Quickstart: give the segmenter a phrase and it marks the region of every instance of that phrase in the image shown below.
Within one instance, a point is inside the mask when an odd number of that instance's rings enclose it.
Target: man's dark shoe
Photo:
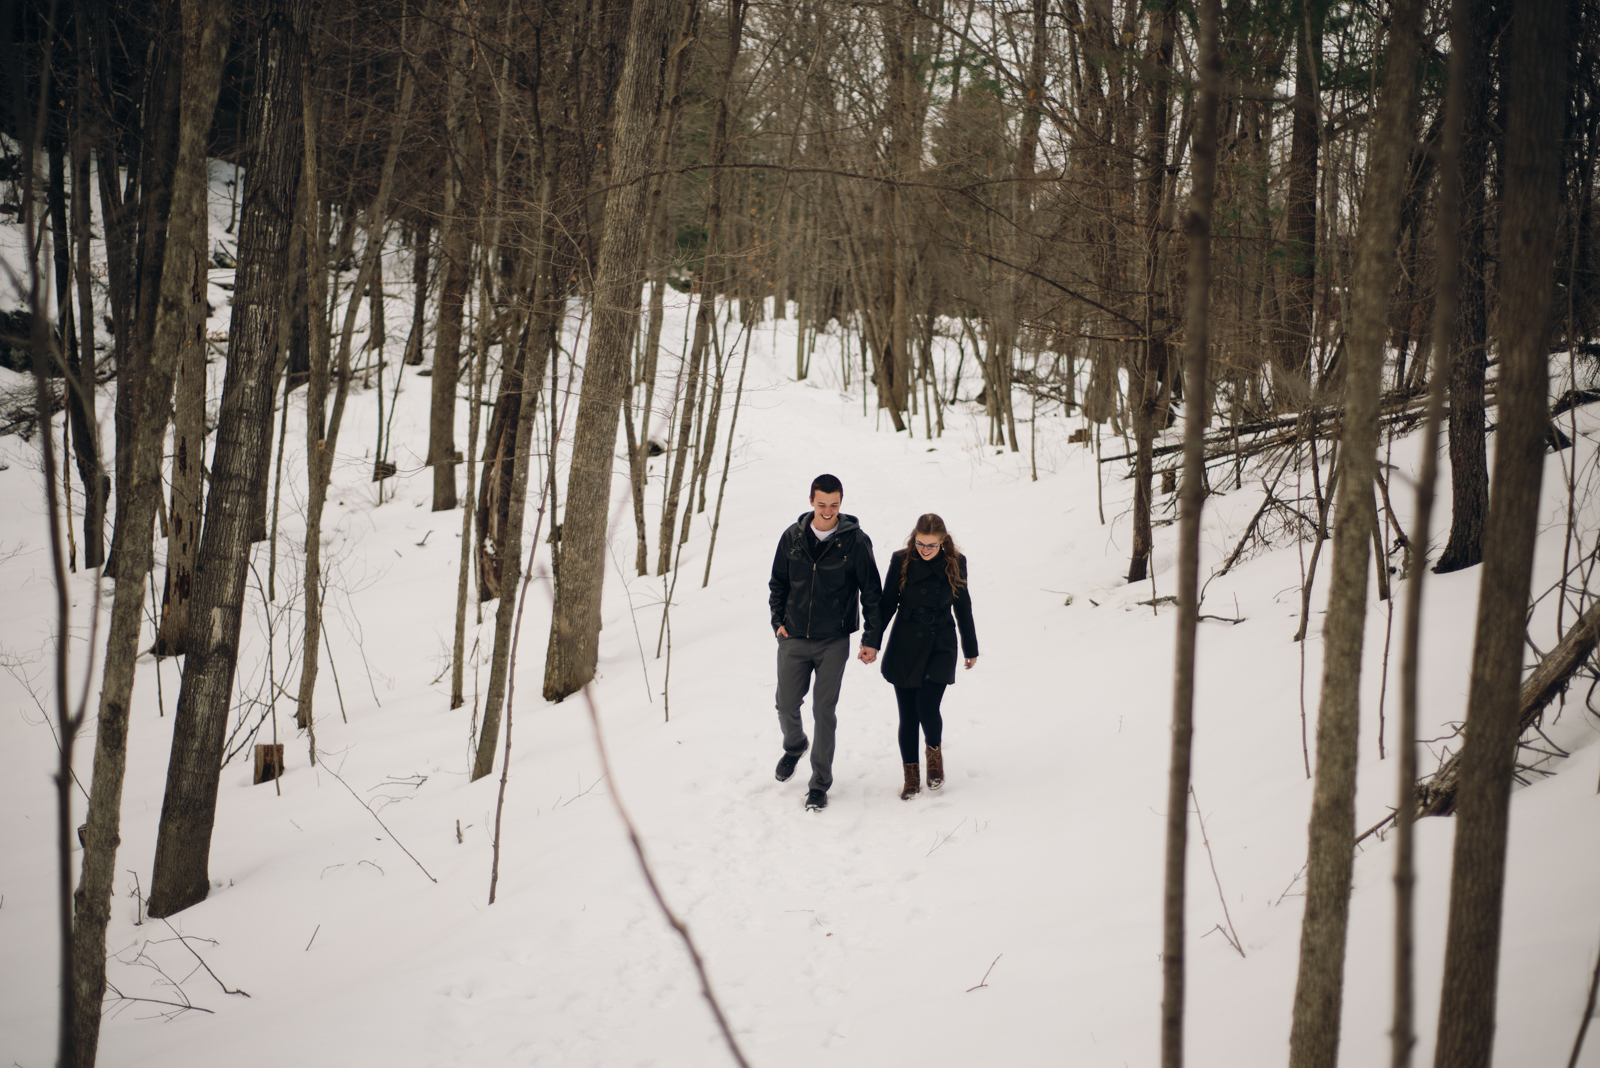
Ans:
[[[793,753],[785,752],[778,763],[775,770],[775,776],[778,782],[786,782],[791,778],[800,758],[809,747],[809,743],[801,751]]]
[[[808,793],[805,805],[805,809],[809,811],[825,809],[828,803],[827,794],[824,790],[811,789]]]

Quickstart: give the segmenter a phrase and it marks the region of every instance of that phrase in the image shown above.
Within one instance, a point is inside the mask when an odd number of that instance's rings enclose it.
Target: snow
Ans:
[[[595,703],[616,778],[602,782],[587,703],[540,698],[549,609],[543,585],[530,588],[521,641],[497,903],[487,905],[496,776],[469,782],[474,697],[486,684],[494,614],[469,629],[468,707],[450,712],[448,670],[462,514],[429,512],[430,471],[406,454],[382,504],[370,479],[376,391],[353,393],[325,523],[334,668],[318,678],[318,768],[280,698],[274,725],[289,754],[281,789],[252,785],[247,752],[223,769],[208,900],[165,922],[142,919],[131,890],[149,885],[180,667],[141,659],[131,726],[107,977],[126,997],[191,1002],[209,1013],[130,1001],[107,1004],[101,1064],[700,1065],[730,1063],[685,951],[651,898],[608,791],[615,789],[635,821],[665,899],[692,931],[719,999],[752,1065],[1152,1064],[1158,1053],[1160,898],[1174,610],[1136,603],[1174,592],[1176,526],[1157,528],[1154,583],[1125,584],[1131,483],[1067,437],[1082,421],[1041,411],[1032,481],[1025,421],[1020,454],[987,445],[984,413],[967,401],[948,408],[943,438],[889,434],[837,380],[839,336],[821,340],[808,382],[792,382],[793,319],[756,327],[711,581],[701,589],[722,449],[672,591],[671,663],[656,654],[664,581],[632,576],[633,529],[624,479],[618,478]],[[1285,1059],[1297,954],[1310,785],[1302,756],[1301,692],[1314,739],[1327,559],[1322,560],[1309,642],[1295,645],[1302,550],[1275,531],[1272,545],[1209,584],[1203,611],[1244,621],[1202,623],[1193,779],[1243,959],[1212,929],[1225,918],[1195,821],[1189,851],[1189,1060],[1196,1066],[1276,1065]],[[982,658],[946,696],[946,786],[901,803],[893,694],[875,668],[851,661],[844,681],[832,803],[824,813],[802,812],[806,774],[775,783],[774,653],[764,598],[773,545],[821,471],[836,473],[883,566],[921,512],[938,511],[969,559]],[[36,1068],[53,1062],[56,997],[53,736],[44,719],[55,622],[36,442],[0,439],[0,755],[0,1061]],[[1500,1064],[1564,1063],[1578,1025],[1600,928],[1596,721],[1575,689],[1548,734],[1574,755],[1513,798],[1497,1046]],[[1393,844],[1374,837],[1356,857],[1342,1061],[1368,1065],[1388,1056]],[[248,699],[262,693],[270,615],[280,680],[297,631],[304,399],[291,400],[276,603],[268,614],[253,581],[237,688]],[[1428,576],[1421,736],[1435,739],[1464,714],[1478,573]],[[1364,830],[1394,804],[1399,620],[1388,662],[1386,760],[1378,759],[1378,708],[1387,608],[1374,594],[1367,627],[1357,819]],[[1441,971],[1452,821],[1418,825],[1418,1064],[1430,1059]],[[1207,500],[1201,575],[1218,570],[1260,502],[1259,475]],[[1547,458],[1535,591],[1559,577],[1565,521],[1564,452]],[[1579,526],[1590,543],[1600,523],[1592,488],[1600,410],[1578,409]],[[110,584],[72,576],[74,673],[92,656],[90,613],[109,610]],[[428,384],[405,372],[394,437],[419,454],[427,422]],[[1417,441],[1393,442],[1395,507],[1408,520]],[[1540,648],[1554,641],[1555,605],[1548,597],[1533,617]],[[664,460],[651,461],[652,562]],[[94,749],[88,735],[76,747],[78,777],[87,784]],[[664,337],[680,338],[687,307],[675,306]],[[1096,474],[1105,476],[1105,525],[1096,509]]]

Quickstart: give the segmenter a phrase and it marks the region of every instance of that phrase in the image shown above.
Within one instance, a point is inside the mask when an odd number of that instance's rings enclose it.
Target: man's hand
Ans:
[[[863,644],[857,657],[865,664],[872,664],[877,659],[878,650],[868,647]]]
[[[787,638],[790,636],[784,626],[780,625],[776,633],[779,638]]]
[[[977,660],[976,656],[970,658],[966,658],[964,663],[965,669],[969,670],[974,667]]]

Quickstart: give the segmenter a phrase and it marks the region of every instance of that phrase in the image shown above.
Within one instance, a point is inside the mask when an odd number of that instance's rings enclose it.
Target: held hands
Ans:
[[[969,670],[974,667],[978,657],[965,658],[964,665],[965,669]]]
[[[860,649],[858,657],[864,664],[873,664],[877,658],[878,651],[863,644]]]

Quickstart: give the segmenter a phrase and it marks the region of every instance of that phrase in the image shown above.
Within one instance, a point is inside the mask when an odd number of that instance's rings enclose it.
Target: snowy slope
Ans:
[[[226,994],[161,921],[143,921],[131,896],[115,901],[108,977],[124,995],[202,1006],[164,1019],[165,1005],[126,1001],[108,1007],[101,1064],[700,1065],[728,1063],[685,953],[651,901],[606,789],[614,785],[636,821],[666,898],[692,930],[752,1065],[1153,1064],[1158,1042],[1160,899],[1173,611],[1135,603],[1172,592],[1176,526],[1158,529],[1154,586],[1124,584],[1131,484],[1105,464],[1105,525],[1097,515],[1094,450],[1065,440],[1081,421],[1040,413],[1035,483],[1027,456],[986,446],[982,411],[965,402],[948,411],[943,438],[888,434],[837,384],[838,337],[824,338],[809,382],[792,382],[792,320],[756,330],[711,582],[701,589],[711,510],[696,519],[673,594],[671,665],[656,653],[664,583],[632,576],[633,525],[620,478],[596,700],[617,779],[602,783],[585,702],[540,699],[549,597],[531,589],[520,652],[498,903],[486,906],[496,778],[467,782],[472,706],[448,711],[448,670],[461,515],[428,511],[429,471],[402,452],[396,496],[380,505],[370,477],[376,394],[353,395],[324,531],[335,569],[329,630],[336,671],[320,675],[318,744],[330,769],[377,811],[387,830],[328,771],[308,766],[289,701],[279,699],[276,726],[290,753],[282,790],[252,784],[246,759],[225,767],[211,862],[213,895],[172,920],[234,995]],[[1190,847],[1190,1059],[1197,1066],[1282,1064],[1295,974],[1309,784],[1301,748],[1300,548],[1282,540],[1209,586],[1203,611],[1244,621],[1202,624],[1194,775],[1217,870],[1246,958],[1209,930],[1225,919],[1199,833]],[[804,775],[780,785],[765,581],[777,533],[803,509],[811,477],[835,472],[884,565],[921,511],[939,511],[969,558],[982,659],[946,696],[946,788],[900,803],[892,691],[875,669],[853,662],[846,674],[831,807],[803,813]],[[18,675],[46,701],[51,595],[36,451],[13,437],[0,440],[0,649],[15,672],[0,681],[0,1061],[35,1068],[53,1061],[52,736]],[[1551,735],[1574,753],[1552,778],[1515,794],[1499,1029],[1500,1064],[1558,1064],[1571,1046],[1600,927],[1596,723],[1574,693]],[[1356,861],[1343,1062],[1367,1065],[1387,1056],[1392,844],[1370,839]],[[148,886],[180,668],[140,663],[124,797],[119,884]],[[1462,716],[1478,572],[1429,578],[1422,735]],[[1419,827],[1419,1059],[1431,1057],[1453,824],[1435,819]],[[1387,605],[1374,601],[1369,620],[1357,822],[1375,824],[1395,799],[1395,762],[1378,759],[1378,705]],[[303,396],[291,403],[273,665],[282,677],[294,617]],[[1218,569],[1261,500],[1247,474],[1244,488],[1208,500],[1201,574]],[[1536,591],[1560,573],[1565,453],[1549,458]],[[395,438],[420,453],[427,420],[427,383],[406,372]],[[262,693],[267,618],[253,589],[239,689]],[[95,581],[74,576],[74,663],[84,663]],[[1320,665],[1316,615],[1302,670],[1313,738]],[[1600,411],[1579,410],[1579,479],[1593,466]],[[474,632],[485,686],[493,613]],[[1535,616],[1542,648],[1554,634],[1554,606]],[[1578,519],[1591,542],[1599,517],[1590,497]],[[1413,469],[1415,441],[1400,440],[1392,462]],[[79,777],[87,781],[93,746],[79,742]],[[661,460],[653,461],[652,509],[659,507]]]

